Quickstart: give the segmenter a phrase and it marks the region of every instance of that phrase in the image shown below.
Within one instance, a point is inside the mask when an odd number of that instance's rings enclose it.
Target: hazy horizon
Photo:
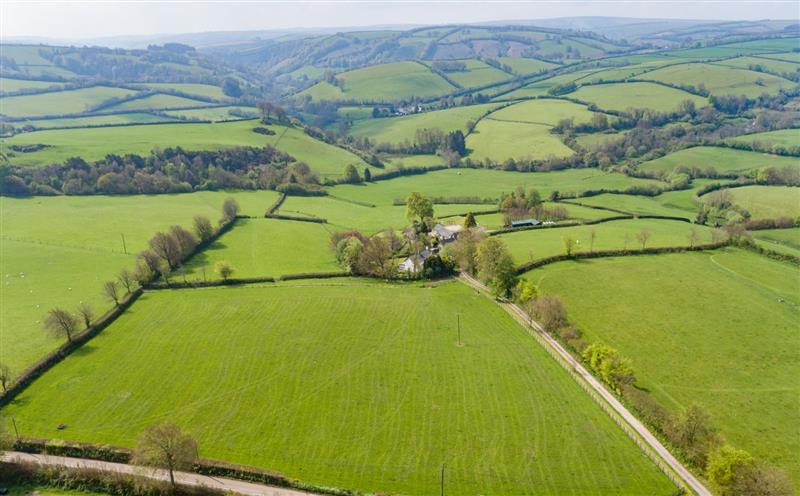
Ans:
[[[455,1],[332,2],[322,1],[288,2],[191,2],[179,1],[152,3],[129,1],[94,2],[4,1],[0,7],[0,35],[4,38],[30,38],[88,40],[97,38],[151,36],[226,31],[254,31],[350,28],[356,29],[374,26],[447,24],[504,21],[530,21],[569,17],[613,17],[634,19],[711,20],[787,20],[799,18],[795,1],[742,2],[698,1],[582,1],[560,2],[545,0],[525,2],[501,1],[497,2]]]

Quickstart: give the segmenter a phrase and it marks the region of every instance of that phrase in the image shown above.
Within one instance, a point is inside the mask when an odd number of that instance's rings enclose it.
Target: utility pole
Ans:
[[[124,234],[121,233],[122,242],[123,246],[123,250],[126,255],[127,253],[126,244]]]
[[[17,442],[18,442],[20,437],[19,434],[17,426],[14,418],[12,418],[12,424],[14,429]]]
[[[445,465],[443,462],[441,469],[441,486],[440,492],[441,496],[444,496],[445,492],[444,492],[445,472]]]

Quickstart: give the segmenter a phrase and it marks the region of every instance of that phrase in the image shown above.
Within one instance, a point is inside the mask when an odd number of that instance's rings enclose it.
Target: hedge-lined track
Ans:
[[[466,287],[454,282],[428,287],[363,283],[339,285],[311,284],[170,291],[145,294],[137,304],[90,344],[91,361],[75,354],[34,383],[7,410],[26,434],[50,436],[59,421],[69,425],[60,437],[130,445],[144,426],[163,419],[178,421],[199,438],[202,455],[266,467],[312,482],[361,489],[426,494],[438,490],[440,463],[447,463],[447,488],[454,493],[524,493],[535,487],[537,494],[646,494],[670,492],[671,483],[539,347],[530,341],[511,318]],[[463,346],[456,346],[455,313],[461,314]]]
[[[707,409],[729,443],[747,450],[759,458],[786,468],[796,485],[800,468],[795,454],[800,450],[800,409],[797,402],[800,370],[800,335],[796,324],[800,315],[800,290],[797,267],[734,248],[698,253],[661,254],[656,257],[622,257],[556,263],[529,272],[527,276],[545,291],[563,298],[571,318],[591,341],[601,341],[614,347],[632,361],[639,383],[672,411],[696,402]]]

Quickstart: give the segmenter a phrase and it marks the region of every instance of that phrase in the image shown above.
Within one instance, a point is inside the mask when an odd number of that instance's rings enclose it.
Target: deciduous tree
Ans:
[[[89,304],[84,302],[79,305],[77,309],[77,313],[83,321],[85,328],[89,328],[94,318],[94,314],[93,310]]]
[[[44,322],[45,329],[49,331],[54,337],[66,337],[67,341],[71,343],[73,334],[77,331],[78,325],[78,319],[67,311],[60,308],[54,308],[48,312]]]
[[[224,280],[226,280],[234,273],[234,269],[228,262],[224,261],[216,261],[214,268],[215,272]]]
[[[174,471],[189,469],[197,458],[198,450],[196,441],[177,426],[169,423],[148,427],[140,436],[132,460],[134,464],[161,468],[169,471],[171,485],[175,486]]]
[[[642,249],[645,249],[647,243],[651,237],[651,233],[648,229],[643,229],[636,235],[637,241],[642,244]]]
[[[172,269],[178,267],[182,258],[182,250],[176,238],[168,233],[161,232],[157,232],[149,243],[151,250],[166,263]],[[154,271],[159,269],[155,266]]]
[[[223,213],[223,217],[225,221],[229,222],[236,218],[240,210],[238,202],[233,198],[229,197],[224,200],[222,209]]]
[[[195,233],[198,239],[202,242],[207,242],[212,238],[214,233],[214,229],[210,221],[207,217],[198,215],[194,217],[193,221],[193,225]]]
[[[10,367],[6,364],[0,362],[0,387],[2,387],[3,391],[6,391],[8,386],[12,382],[13,376]]]
[[[420,223],[424,222],[424,218],[433,217],[434,213],[433,205],[430,199],[417,192],[412,192],[406,199],[406,217],[410,222],[418,219]]]
[[[117,280],[121,286],[125,288],[127,294],[130,294],[133,290],[136,283],[136,279],[131,271],[124,267],[117,276]]]
[[[119,292],[119,287],[117,283],[113,281],[109,281],[104,284],[103,290],[104,294],[109,300],[114,302],[118,306],[120,297]]]

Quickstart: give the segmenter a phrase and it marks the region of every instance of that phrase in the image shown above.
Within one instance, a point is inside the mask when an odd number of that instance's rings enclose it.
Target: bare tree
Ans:
[[[139,254],[139,258],[141,262],[145,267],[150,274],[151,275],[158,273],[158,268],[161,261],[160,256],[151,250],[145,250]],[[140,275],[144,275],[144,271],[139,271]],[[140,279],[139,278],[139,282],[142,283],[147,282]]]
[[[224,200],[222,211],[223,211],[223,217],[225,221],[231,221],[239,214],[240,208],[238,202],[233,198],[229,197]]]
[[[72,335],[76,332],[79,323],[78,319],[67,311],[59,308],[54,308],[48,312],[47,316],[44,323],[45,329],[49,331],[54,337],[66,337],[68,342],[72,342]]]
[[[117,279],[121,286],[125,288],[126,291],[129,295],[132,291],[136,283],[136,279],[131,271],[126,268],[121,270],[117,277]]]
[[[182,261],[193,253],[198,243],[194,235],[189,231],[178,225],[171,226],[169,234],[174,238],[180,249],[181,257]]]
[[[77,313],[83,321],[86,328],[90,327],[91,324],[94,318],[94,313],[92,307],[87,303],[81,303],[77,309]]]
[[[196,237],[202,242],[207,242],[213,237],[214,233],[214,229],[210,221],[207,217],[203,216],[194,216],[194,229]]]
[[[0,363],[0,385],[5,392],[8,386],[11,382],[13,378],[13,375],[9,366],[5,364]]]
[[[689,232],[687,236],[690,244],[690,247],[694,247],[698,242],[700,238],[699,233],[695,227],[691,227]]]
[[[104,284],[103,290],[104,294],[107,298],[115,303],[115,305],[119,305],[119,298],[120,300],[119,291],[119,287],[117,283],[113,281],[109,281]]]
[[[171,485],[175,486],[174,470],[190,469],[199,454],[196,441],[190,436],[182,432],[178,426],[168,423],[148,427],[140,436],[132,460],[134,464],[161,468],[169,471]]]
[[[162,232],[158,232],[149,242],[152,251],[168,264],[171,270],[172,269],[176,268],[180,263],[182,256],[181,247],[175,237],[170,234]]]
[[[642,229],[636,236],[637,240],[641,243],[642,247],[642,249],[645,249],[646,245],[646,244],[651,237],[651,232],[646,229]]]
[[[568,235],[562,238],[564,244],[565,252],[567,256],[571,256],[575,253],[577,246],[577,241],[571,236]]]

